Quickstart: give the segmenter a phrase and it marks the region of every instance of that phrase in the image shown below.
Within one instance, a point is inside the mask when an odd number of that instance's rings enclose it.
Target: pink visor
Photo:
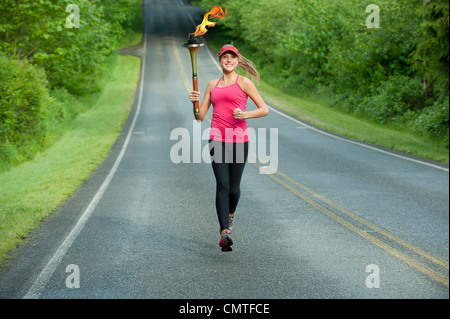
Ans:
[[[229,51],[234,53],[238,56],[239,56],[239,52],[238,49],[231,45],[227,45],[223,47],[222,47],[218,55],[220,58],[225,52]]]

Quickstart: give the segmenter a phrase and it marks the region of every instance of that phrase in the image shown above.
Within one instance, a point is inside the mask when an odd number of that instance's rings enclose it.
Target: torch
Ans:
[[[193,90],[198,92],[197,64],[197,54],[199,47],[204,45],[204,44],[198,41],[196,37],[192,34],[190,34],[188,40],[188,42],[183,44],[183,47],[186,47],[189,51],[191,60],[192,68]],[[193,102],[193,111],[196,116],[199,112],[199,103],[200,102],[197,101]]]
[[[208,15],[211,18],[215,18],[217,17],[221,19],[227,15],[227,10],[225,7],[225,11],[219,6],[215,6],[208,12],[204,15],[202,23],[197,26],[195,32],[189,34],[188,42],[182,45],[189,50],[190,54],[192,67],[193,85],[193,90],[198,92],[197,66],[197,52],[200,46],[203,46],[203,43],[199,42],[196,37],[205,34],[207,31],[206,27],[212,27],[216,25],[216,22],[212,22],[208,20]],[[199,113],[199,102],[197,101],[193,103],[194,116]]]

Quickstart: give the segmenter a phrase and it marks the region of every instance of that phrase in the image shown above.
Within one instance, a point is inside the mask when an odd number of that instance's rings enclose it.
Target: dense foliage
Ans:
[[[314,93],[327,96],[331,101],[331,105],[381,123],[394,123],[432,136],[441,141],[448,147],[449,79],[449,4],[447,0],[410,1],[406,0],[376,0],[379,11],[376,18],[376,10],[368,6],[368,2],[348,0],[246,0],[223,0],[220,4],[228,9],[228,16],[209,32],[209,36],[234,41],[247,52],[249,56],[257,65],[266,80],[289,93],[302,95]],[[206,10],[212,5],[210,0],[197,0],[197,4]],[[378,17],[379,27],[372,26]]]
[[[98,91],[99,78],[105,71],[105,61],[112,51],[116,50],[125,31],[134,27],[141,0],[77,0],[75,9],[71,0],[1,0],[0,6],[0,169],[28,158],[47,145],[53,137],[49,129],[52,124],[72,116],[74,112],[70,107],[75,96],[86,95]]]

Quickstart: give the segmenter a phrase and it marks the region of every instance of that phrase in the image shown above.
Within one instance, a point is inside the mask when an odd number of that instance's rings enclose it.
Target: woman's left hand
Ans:
[[[244,119],[244,113],[240,108],[236,108],[233,112],[234,118],[237,119],[241,120]]]

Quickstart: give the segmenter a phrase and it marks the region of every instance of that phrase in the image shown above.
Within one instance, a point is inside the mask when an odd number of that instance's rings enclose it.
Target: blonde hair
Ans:
[[[246,77],[249,73],[252,81],[258,83],[256,84],[260,84],[260,76],[254,65],[250,60],[246,58],[241,54],[239,54],[238,63],[238,64],[244,71],[246,75]]]
[[[244,71],[247,77],[249,73],[251,77],[252,81],[258,83],[256,84],[260,84],[260,76],[254,65],[252,61],[246,58],[240,53],[239,52],[238,61],[238,66],[242,68]],[[233,44],[227,44],[223,46],[225,47]],[[219,57],[219,61],[220,59],[222,57]]]

